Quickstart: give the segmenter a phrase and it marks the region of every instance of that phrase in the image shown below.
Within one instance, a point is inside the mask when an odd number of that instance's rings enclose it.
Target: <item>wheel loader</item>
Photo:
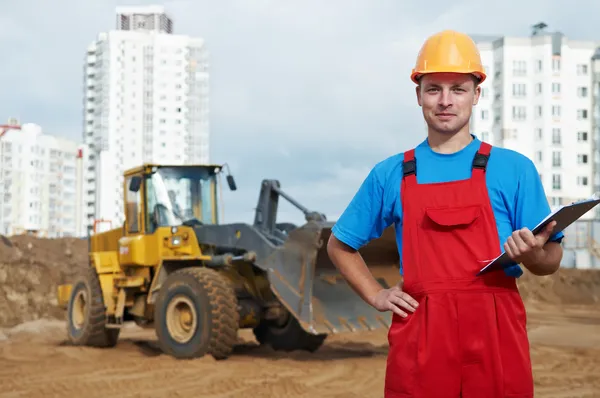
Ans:
[[[366,304],[346,283],[331,262],[326,252],[326,244],[333,225],[323,214],[306,209],[283,191],[277,180],[262,180],[253,223],[220,223],[218,218],[220,183],[226,165],[170,165],[145,164],[125,172],[123,182],[125,222],[120,226],[103,232],[89,231],[89,265],[81,275],[70,283],[58,287],[58,303],[67,310],[67,333],[72,344],[99,347],[114,347],[117,343],[121,329],[127,321],[154,330],[162,352],[177,358],[186,359],[209,355],[223,360],[232,354],[240,328],[252,328],[258,342],[282,351],[303,350],[313,352],[319,348],[329,334],[388,328],[391,314],[379,312]],[[392,227],[360,251],[367,264],[383,286],[391,286],[399,281],[398,256],[394,231]],[[280,198],[284,198],[304,213],[306,222],[300,226],[276,220]],[[226,180],[232,192],[237,189],[233,176],[227,172]]]

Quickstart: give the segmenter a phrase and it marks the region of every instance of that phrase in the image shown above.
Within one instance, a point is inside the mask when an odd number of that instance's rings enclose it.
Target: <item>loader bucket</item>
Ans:
[[[311,221],[289,233],[287,241],[262,262],[262,266],[268,270],[272,290],[281,302],[296,318],[307,332],[318,334],[324,333],[328,334],[351,331],[374,330],[380,328],[388,328],[391,322],[391,313],[377,311],[362,300],[345,281],[337,269],[330,260],[327,253],[327,242],[330,236],[333,223]],[[394,228],[390,226],[380,238],[371,242],[359,251],[375,277],[385,287],[393,286],[400,280],[399,267],[399,259]]]

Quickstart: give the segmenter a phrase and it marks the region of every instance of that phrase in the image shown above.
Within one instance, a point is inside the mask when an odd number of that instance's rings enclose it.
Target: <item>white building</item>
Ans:
[[[209,163],[208,58],[203,39],[173,34],[172,22],[161,6],[117,7],[117,28],[102,34],[88,48],[85,62],[84,107],[84,141],[87,147],[84,156],[86,160],[84,198],[86,218],[84,223],[89,226],[94,219],[111,220],[113,227],[123,222],[122,174],[124,170],[148,162],[176,164]]]
[[[593,190],[596,192],[600,192],[600,113],[600,47],[595,52],[592,58],[591,72],[592,74],[592,89],[590,90],[592,94],[592,112],[591,110],[592,127],[590,137],[593,143],[592,162],[594,171],[593,186]],[[600,219],[600,208],[596,208],[596,218]]]
[[[595,189],[593,154],[592,95],[592,57],[600,41],[572,41],[560,33],[545,33],[542,26],[534,31],[530,37],[487,37],[473,36],[479,47],[488,78],[482,85],[482,97],[472,116],[472,130],[481,138],[493,144],[515,150],[529,157],[535,164],[541,176],[551,208],[590,196]]]
[[[4,133],[0,139],[0,168],[1,172],[0,189],[0,233],[6,235],[29,233],[44,237],[81,236],[85,233],[81,228],[81,208],[79,204],[81,181],[78,177],[81,170],[80,145],[74,141],[43,134],[40,126],[30,123],[20,126],[13,120],[9,125],[16,128],[2,128]]]

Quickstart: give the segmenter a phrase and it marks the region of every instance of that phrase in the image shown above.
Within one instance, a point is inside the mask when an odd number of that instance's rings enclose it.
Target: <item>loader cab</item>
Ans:
[[[170,227],[182,225],[207,225],[219,223],[218,212],[219,175],[223,167],[216,165],[167,166],[148,165],[126,174],[124,179],[125,203],[125,235],[132,235],[144,233],[151,234],[159,227]],[[227,179],[230,189],[235,190],[235,183],[232,176],[228,175]]]

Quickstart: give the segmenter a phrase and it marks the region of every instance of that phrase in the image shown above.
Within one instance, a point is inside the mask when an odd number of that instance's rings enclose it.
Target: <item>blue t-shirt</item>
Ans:
[[[537,169],[530,159],[516,151],[493,146],[487,166],[486,179],[489,195],[497,226],[501,252],[504,244],[513,231],[525,227],[532,229],[551,212]],[[398,249],[402,260],[402,206],[400,192],[404,153],[399,153],[376,164],[364,181],[344,212],[334,225],[332,232],[340,241],[357,250],[370,241],[380,237],[383,231],[394,222]],[[453,154],[442,154],[432,151],[426,139],[414,149],[417,161],[417,183],[436,183],[470,178],[473,158],[482,142],[473,135],[473,141],[463,149]],[[518,277],[523,273],[519,265],[515,264],[504,271],[509,275]],[[551,241],[560,241],[564,235],[561,231],[551,237]],[[403,274],[402,264],[399,272]]]

